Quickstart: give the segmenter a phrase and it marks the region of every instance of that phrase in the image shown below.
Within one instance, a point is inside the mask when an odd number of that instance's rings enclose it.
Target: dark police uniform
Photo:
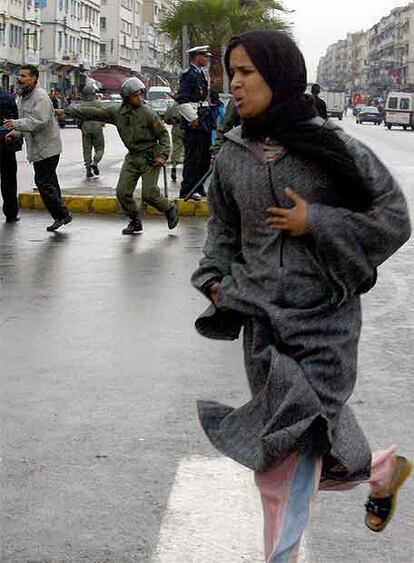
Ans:
[[[1,190],[3,201],[3,210],[7,221],[13,221],[17,219],[18,211],[17,188],[17,164],[15,151],[21,149],[21,143],[11,145],[6,142],[3,135],[0,139],[0,166]],[[0,124],[5,119],[18,119],[18,110],[14,98],[8,93],[0,90]]]
[[[183,177],[181,186],[180,197],[185,197],[195,185],[206,173],[210,167],[211,153],[210,155],[211,137],[211,132],[213,128],[213,117],[207,101],[208,95],[208,83],[203,71],[194,64],[190,64],[189,68],[184,71],[181,77],[177,101],[179,105],[191,103],[196,109],[200,123],[199,127],[195,129],[190,128],[188,120],[183,117],[182,126],[185,132],[184,139],[185,156],[184,158]],[[203,195],[205,195],[204,189],[202,185],[198,191]]]

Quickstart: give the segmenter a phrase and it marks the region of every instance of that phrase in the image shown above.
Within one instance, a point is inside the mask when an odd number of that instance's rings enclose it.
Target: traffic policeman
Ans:
[[[210,54],[208,45],[194,47],[187,51],[190,58],[190,66],[182,73],[177,100],[182,118],[182,127],[185,131],[184,140],[184,147],[185,151],[183,171],[183,179],[181,184],[180,197],[184,198],[207,172],[210,166],[211,156],[210,152],[211,140],[211,132],[215,126],[214,117],[208,101],[208,81],[203,70],[208,66]],[[198,193],[193,194],[192,199],[198,200],[206,193],[201,185]]]

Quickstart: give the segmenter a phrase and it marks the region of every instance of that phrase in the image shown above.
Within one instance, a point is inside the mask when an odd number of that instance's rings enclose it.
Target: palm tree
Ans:
[[[281,15],[289,12],[281,2],[273,0],[175,0],[170,10],[160,23],[158,27],[159,32],[167,34],[172,40],[175,47],[172,53],[175,62],[181,62],[181,50],[183,27],[187,26],[191,39],[192,44],[209,44],[212,54],[210,73],[212,86],[217,92],[222,92],[223,76],[222,55],[224,46],[232,36],[250,28],[267,28],[289,30],[289,24],[281,19]]]

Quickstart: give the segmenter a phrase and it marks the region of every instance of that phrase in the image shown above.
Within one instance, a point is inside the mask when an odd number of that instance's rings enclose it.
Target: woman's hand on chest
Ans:
[[[280,231],[285,231],[294,237],[302,236],[309,233],[308,216],[308,202],[291,189],[289,188],[285,188],[285,193],[289,199],[294,202],[294,206],[290,208],[274,207],[266,209],[266,213],[270,216],[266,219],[266,223],[275,230]]]

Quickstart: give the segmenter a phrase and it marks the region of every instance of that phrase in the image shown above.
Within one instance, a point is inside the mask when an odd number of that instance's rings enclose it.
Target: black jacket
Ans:
[[[12,95],[0,89],[0,124],[2,124],[4,119],[18,119],[18,111],[17,106],[15,100]],[[3,144],[5,143],[4,139],[4,135],[0,135],[0,143]]]
[[[313,96],[314,100],[314,105],[320,117],[324,118],[322,119],[328,119],[327,108],[325,101],[323,100],[318,96]]]

